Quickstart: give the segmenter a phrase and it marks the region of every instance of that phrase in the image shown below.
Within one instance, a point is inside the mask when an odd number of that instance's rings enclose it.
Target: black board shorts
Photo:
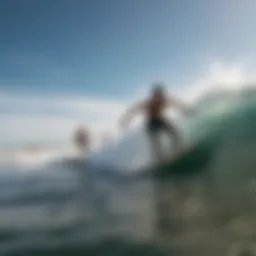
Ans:
[[[146,123],[146,129],[148,134],[149,132],[149,135],[153,135],[158,132],[160,131],[167,130],[169,129],[170,125],[168,122],[168,121],[161,117],[157,117],[159,118],[150,118]]]

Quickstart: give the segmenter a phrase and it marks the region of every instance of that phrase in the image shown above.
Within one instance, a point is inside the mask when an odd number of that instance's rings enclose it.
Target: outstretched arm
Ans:
[[[126,111],[121,117],[120,120],[120,124],[122,128],[125,128],[128,124],[129,126],[129,124],[133,117],[139,113],[141,111],[143,111],[145,104],[146,103],[138,103],[134,105],[128,109]]]
[[[171,97],[170,95],[167,101],[168,106],[173,106],[177,108],[183,112],[187,113],[191,113],[192,111],[192,107],[187,104],[186,104],[182,101],[176,97],[175,98],[172,94]]]

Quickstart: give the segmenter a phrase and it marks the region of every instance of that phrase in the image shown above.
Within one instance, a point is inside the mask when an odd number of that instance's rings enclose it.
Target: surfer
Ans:
[[[173,142],[174,149],[177,150],[181,147],[181,142],[179,134],[173,122],[167,119],[164,115],[165,110],[175,107],[183,111],[188,112],[190,109],[182,102],[172,95],[168,95],[163,84],[159,83],[155,83],[152,88],[151,94],[148,99],[138,103],[128,109],[126,113],[121,118],[120,123],[122,128],[126,128],[129,123],[134,116],[139,113],[143,113],[145,117],[145,126],[151,145],[151,150],[153,154],[153,158],[158,163],[162,161],[164,156],[162,153],[160,146],[160,142],[157,136],[159,132],[163,132],[167,133]],[[169,195],[169,181],[164,179],[160,179],[156,180],[155,189],[156,213],[157,221],[156,219],[157,230],[164,233],[169,232],[171,227],[170,215],[169,200],[166,196]],[[183,201],[183,190],[181,185],[174,180],[173,187],[176,192],[175,200],[174,204],[176,209],[180,209],[181,202]]]
[[[175,97],[173,95],[167,94],[165,87],[162,83],[155,83],[152,88],[151,94],[148,99],[141,102],[137,103],[126,111],[126,112],[121,118],[120,123],[122,128],[126,128],[129,123],[134,116],[139,113],[143,113],[146,117],[145,123],[146,129],[151,145],[154,156],[159,160],[163,157],[160,153],[160,143],[157,136],[159,132],[164,132],[168,134],[173,141],[174,149],[176,150],[180,147],[181,143],[180,137],[178,132],[173,122],[169,120],[164,116],[164,112],[169,108],[175,107],[186,112],[190,109],[187,106]]]

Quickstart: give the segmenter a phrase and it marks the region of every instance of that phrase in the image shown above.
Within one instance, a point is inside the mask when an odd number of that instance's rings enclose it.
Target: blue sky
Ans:
[[[145,86],[155,80],[165,80],[170,88],[175,90],[187,88],[208,76],[213,62],[225,63],[225,70],[234,70],[234,66],[246,64],[248,73],[253,72],[256,55],[255,48],[256,2],[252,0],[130,0],[41,0],[0,0],[0,97],[5,100],[0,102],[0,115],[3,124],[0,133],[4,135],[0,142],[21,141],[34,141],[39,137],[46,139],[51,132],[51,140],[61,133],[60,140],[67,139],[70,132],[78,123],[89,123],[102,128],[108,123],[113,122],[124,108],[124,103],[129,102],[145,91]],[[18,127],[23,130],[18,136],[16,131]],[[63,133],[58,132],[62,126]],[[92,115],[96,109],[98,114]],[[45,129],[39,128],[45,124]]]

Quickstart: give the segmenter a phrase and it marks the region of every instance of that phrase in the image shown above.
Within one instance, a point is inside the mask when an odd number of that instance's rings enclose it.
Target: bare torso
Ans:
[[[167,100],[163,98],[164,99],[150,99],[147,101],[146,102],[144,106],[147,117],[148,118],[158,118],[163,116],[164,111],[166,108],[167,104]]]

